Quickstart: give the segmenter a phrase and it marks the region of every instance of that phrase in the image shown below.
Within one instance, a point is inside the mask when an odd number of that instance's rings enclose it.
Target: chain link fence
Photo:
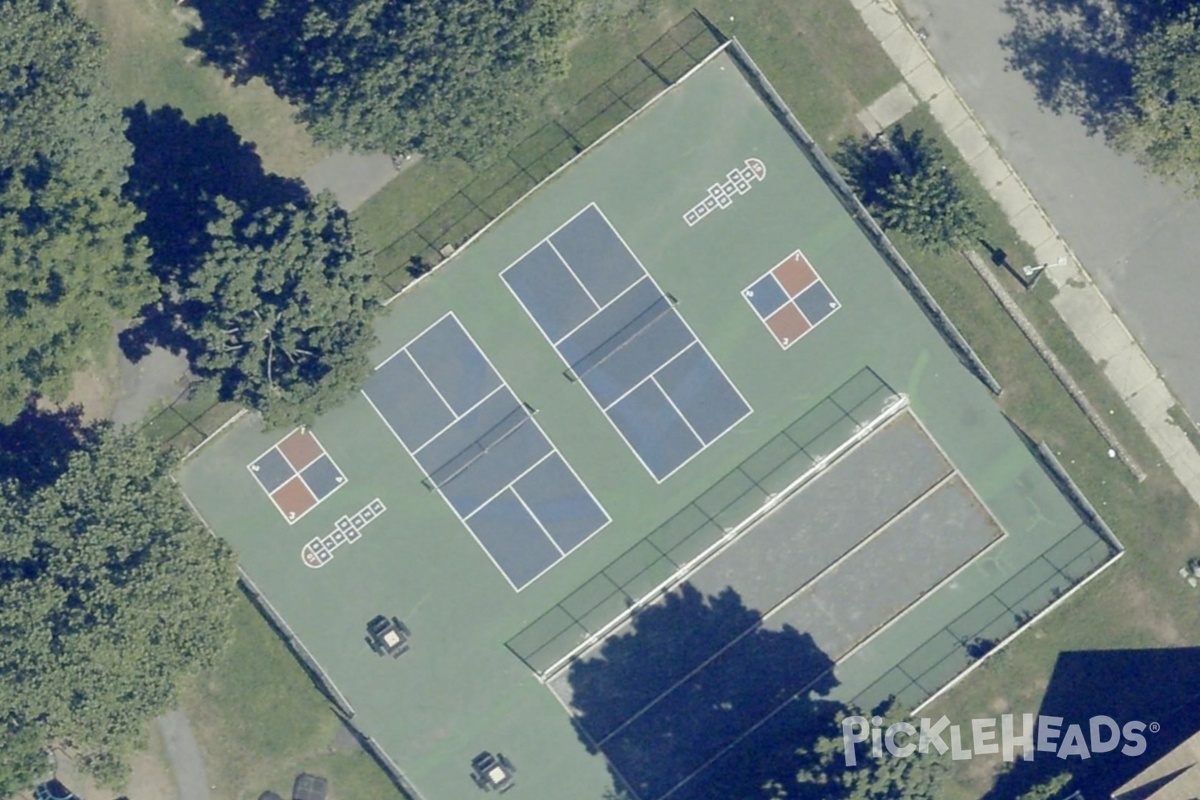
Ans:
[[[562,113],[533,133],[451,196],[423,220],[374,254],[383,281],[394,294],[451,255],[457,247],[499,216],[567,162],[632,115],[647,102],[681,78],[724,42],[723,38],[694,10],[620,69]]]

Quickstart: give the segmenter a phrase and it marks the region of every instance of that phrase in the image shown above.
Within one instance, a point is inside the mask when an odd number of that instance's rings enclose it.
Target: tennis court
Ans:
[[[792,742],[793,721],[835,735],[829,704],[874,707],[895,695],[910,708],[947,685],[999,641],[1113,559],[1114,548],[1001,411],[990,389],[967,368],[878,243],[853,214],[761,82],[729,51],[719,54],[522,200],[473,241],[430,239],[455,251],[378,316],[367,385],[300,431],[264,431],[254,414],[234,422],[179,469],[178,482],[211,529],[237,549],[243,582],[353,725],[422,800],[482,797],[471,768],[480,753],[503,754],[516,769],[511,796],[552,800],[600,800],[616,791],[638,800],[719,800],[756,795],[762,785],[731,785],[748,764]],[[381,658],[363,639],[376,619],[401,620],[410,633],[403,659]]]
[[[596,205],[591,203],[500,274],[504,281],[567,366],[568,377],[581,383],[646,468],[661,483],[752,413],[748,403],[677,311],[671,297],[664,293]]]
[[[452,312],[444,316],[377,367],[362,393],[405,450],[422,468],[428,488],[439,493],[518,592],[602,528],[611,520],[535,421],[532,409],[520,402]]]

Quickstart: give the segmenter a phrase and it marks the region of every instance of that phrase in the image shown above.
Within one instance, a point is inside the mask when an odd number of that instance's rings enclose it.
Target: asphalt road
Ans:
[[[1019,73],[1007,70],[1007,55],[999,40],[1013,29],[1013,20],[1003,11],[1003,0],[899,0],[912,25],[927,34],[925,42],[948,78],[970,105],[1129,328],[1194,418],[1200,417],[1200,202],[1186,199],[1181,192],[1149,176],[1129,157],[1116,154],[1099,137],[1090,137],[1078,119],[1041,110],[1032,88]]]

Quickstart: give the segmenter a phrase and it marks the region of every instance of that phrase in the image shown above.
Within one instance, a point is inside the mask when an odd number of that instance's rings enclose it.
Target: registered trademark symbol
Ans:
[[[1151,733],[1158,733],[1161,728],[1160,724],[1157,722],[1153,722],[1149,724],[1148,728]]]

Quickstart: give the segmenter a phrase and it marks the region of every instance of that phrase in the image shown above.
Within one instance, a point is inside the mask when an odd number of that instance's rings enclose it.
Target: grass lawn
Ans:
[[[246,598],[239,598],[234,615],[234,639],[216,666],[199,676],[185,692],[182,706],[190,718],[202,750],[214,800],[249,800],[269,789],[289,797],[293,779],[303,770],[329,778],[332,800],[396,800],[403,797],[368,754],[335,737],[342,723],[278,636]]]
[[[195,12],[170,0],[76,0],[78,13],[98,27],[108,45],[106,64],[118,101],[129,107],[143,100],[151,110],[167,104],[181,109],[190,120],[212,114],[224,114],[242,137],[254,143],[267,171],[296,178],[325,155],[324,151],[313,143],[304,127],[292,121],[293,108],[258,79],[243,86],[233,86],[218,69],[200,64],[199,52],[185,48],[181,41],[195,18]]]
[[[1100,412],[1108,412],[1111,427],[1149,475],[1139,485],[1118,460],[1107,458],[1105,442],[964,259],[956,253],[936,255],[918,250],[901,236],[891,237],[1005,389],[999,403],[1012,420],[1034,438],[1046,441],[1128,550],[1125,558],[922,713],[935,717],[946,714],[953,722],[1005,713],[1036,713],[1060,651],[1178,646],[1200,642],[1200,609],[1190,588],[1174,574],[1200,547],[1200,511],[1168,470],[1143,430],[1051,305],[1053,286],[1042,280],[1034,291],[1022,291],[1017,281],[1001,269],[1007,287]],[[1029,248],[1019,241],[998,207],[993,203],[922,107],[902,121],[907,129],[920,128],[941,145],[969,191],[978,201],[987,230],[983,239],[1006,251],[1013,266],[1034,262]],[[954,763],[956,783],[946,800],[976,798],[988,790],[998,761],[980,758]]]
[[[697,5],[671,0],[654,6],[653,11],[628,10],[593,19],[572,45],[570,72],[551,91],[540,118],[530,121],[529,134],[559,115],[568,114],[578,100],[616,74],[695,7],[726,35],[739,38],[802,120],[813,121],[809,132],[825,147],[858,129],[853,115],[897,83],[899,76],[848,3],[796,3],[783,0],[764,0],[755,5],[753,14],[746,14],[744,5],[726,0],[712,0]],[[375,251],[381,275],[390,275],[388,285],[397,288],[406,281],[402,268],[422,249],[419,240],[403,235],[459,190],[481,175],[490,177],[488,169],[472,170],[466,163],[453,161],[424,161],[399,176],[356,212],[369,247]]]

